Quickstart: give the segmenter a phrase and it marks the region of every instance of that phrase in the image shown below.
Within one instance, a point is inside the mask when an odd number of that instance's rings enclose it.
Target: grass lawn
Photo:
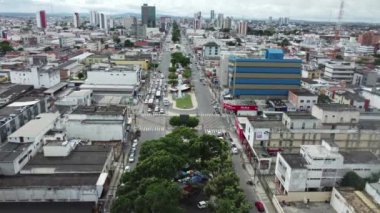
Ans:
[[[191,101],[191,96],[188,94],[185,95],[181,98],[176,99],[176,107],[183,109],[189,109],[193,107],[192,100]]]

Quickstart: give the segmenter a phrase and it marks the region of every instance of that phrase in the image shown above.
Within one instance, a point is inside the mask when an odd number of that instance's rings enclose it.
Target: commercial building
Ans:
[[[17,70],[12,70],[10,73],[10,79],[12,83],[24,85],[33,85],[35,89],[42,88],[48,88],[53,86],[59,83],[60,81],[60,70],[57,69],[49,66],[33,66],[29,68],[27,67],[23,69]]]
[[[287,154],[279,153],[277,157],[275,173],[275,182],[277,190],[280,194],[286,194],[289,192],[297,192],[330,190],[338,184],[346,173],[350,171],[354,171],[360,176],[364,178],[368,177],[373,173],[380,172],[380,159],[370,151],[362,151],[340,152],[338,147],[334,144],[323,141],[321,145],[302,145],[299,154]]]
[[[379,43],[380,39],[380,35],[377,33],[373,31],[369,31],[364,33],[360,35],[359,34],[358,41],[359,43],[364,46],[374,46]]]
[[[221,29],[223,28],[224,20],[224,15],[221,13],[218,14],[217,27]]]
[[[155,6],[148,6],[147,4],[143,4],[141,7],[141,16],[142,24],[145,25],[150,28],[155,28],[156,26],[156,10]]]
[[[362,86],[360,85],[371,87],[376,86],[377,82],[377,81],[379,78],[379,77],[378,73],[374,70],[356,70],[354,74],[352,83],[353,85]]]
[[[226,29],[231,29],[232,27],[232,17],[226,17],[224,20],[223,24],[223,28]]]
[[[300,88],[301,72],[301,60],[289,59],[284,59],[284,55],[282,50],[274,49],[267,49],[266,54],[264,59],[254,58],[246,58],[230,57],[228,71],[229,72],[228,79],[228,86],[230,94],[236,97],[252,97],[260,99],[276,98],[287,99],[289,90]]]
[[[354,74],[356,67],[355,68],[355,63],[351,62],[331,61],[330,61],[325,64],[324,77],[325,78],[330,80],[339,81],[352,82]]]
[[[215,18],[215,12],[216,11],[212,10],[210,12],[210,20],[214,20]]]
[[[42,96],[30,95],[25,96],[18,99],[12,103],[0,109],[0,144],[4,143],[7,139],[8,136],[27,123],[41,113],[47,112],[48,108],[47,97]]]
[[[203,45],[203,56],[204,58],[217,57],[220,55],[220,47],[216,42],[210,41]]]
[[[375,53],[375,49],[374,46],[360,46],[358,47],[357,48],[357,53],[358,53],[362,55],[373,55]]]
[[[142,70],[139,66],[131,65],[127,65],[123,66],[118,66],[111,68],[92,70],[87,72],[87,80],[86,78],[85,83],[80,86],[81,89],[89,89],[95,92],[100,91],[104,92],[106,91],[111,92],[116,91],[120,92],[129,93],[133,92],[140,84],[141,78],[141,74]]]
[[[305,89],[300,89],[296,90],[290,90],[289,93],[288,97],[288,101],[295,106],[297,110],[302,111],[311,111],[312,106],[317,103],[318,99],[318,97],[317,95],[312,93]]]
[[[69,139],[74,138],[79,138],[84,140],[99,141],[104,142],[115,141],[119,142],[124,140],[126,137],[127,113],[125,107],[117,106],[78,106],[72,113],[68,115],[66,126],[67,135]]]
[[[42,10],[36,13],[36,19],[37,27],[43,29],[45,29],[47,27],[46,12],[43,10]]]
[[[366,99],[359,95],[359,94],[346,91],[336,91],[333,95],[333,102],[341,104],[346,104],[354,107],[360,111],[368,111],[370,102]]]
[[[42,146],[42,138],[55,124],[59,117],[58,113],[41,113],[34,119],[30,121],[7,137],[9,142],[0,148],[0,175],[14,175],[18,173],[21,169],[28,161],[32,157],[36,154],[38,149]]]
[[[74,91],[69,94],[61,99],[56,101],[55,104],[59,110],[63,112],[66,110],[68,110],[76,108],[78,106],[91,106],[92,102],[93,95],[93,91],[91,90],[81,90],[79,91]]]
[[[73,15],[73,24],[74,28],[78,28],[80,25],[80,18],[79,13],[75,12]]]

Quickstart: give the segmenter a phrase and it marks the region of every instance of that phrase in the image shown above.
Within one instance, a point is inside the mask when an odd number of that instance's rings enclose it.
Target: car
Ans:
[[[160,109],[160,114],[165,114],[165,112],[163,108]]]
[[[265,212],[265,208],[263,203],[260,201],[256,201],[255,204],[256,209],[260,212]]]
[[[132,147],[131,152],[129,153],[133,154],[131,153],[135,154],[136,152],[136,147]]]
[[[134,139],[133,142],[134,143],[138,143],[138,139]]]
[[[127,165],[126,167],[125,165],[124,172],[130,172],[131,169],[129,165]]]
[[[154,110],[154,112],[159,112],[159,107],[157,105]]]
[[[234,154],[238,154],[239,152],[238,148],[237,147],[233,147],[232,150],[233,155]]]
[[[208,202],[206,201],[200,201],[197,203],[197,207],[200,209],[203,209],[208,207]]]
[[[133,143],[132,146],[132,148],[136,148],[137,147],[137,143]]]
[[[236,144],[232,143],[231,146],[231,148],[236,148],[237,147]]]
[[[148,104],[149,100],[147,99],[145,99],[144,102],[144,104]]]
[[[133,163],[135,159],[134,160],[134,156],[130,156],[128,161],[131,163]]]
[[[152,112],[152,109],[150,108],[148,108],[147,112],[150,113]]]

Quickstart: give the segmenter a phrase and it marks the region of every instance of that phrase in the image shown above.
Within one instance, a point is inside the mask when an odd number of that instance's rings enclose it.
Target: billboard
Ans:
[[[268,140],[269,140],[270,130],[269,128],[262,128],[258,129],[255,129],[255,140],[263,141]]]
[[[257,111],[257,109],[258,109],[256,105],[235,105],[227,103],[223,103],[223,107],[229,110],[237,111],[242,110],[248,111],[250,110]]]

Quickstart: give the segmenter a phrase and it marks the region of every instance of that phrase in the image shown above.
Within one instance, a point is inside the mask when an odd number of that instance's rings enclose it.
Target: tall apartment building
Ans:
[[[355,68],[355,63],[351,62],[334,61],[330,61],[325,64],[324,77],[325,78],[331,80],[340,81],[344,81],[350,83],[352,82],[354,74],[356,67]]]
[[[93,26],[98,26],[99,24],[99,13],[96,11],[90,11],[90,24]]]
[[[372,31],[369,31],[364,33],[360,35],[359,34],[358,41],[359,43],[364,46],[373,46],[377,44],[380,40],[380,35]]]
[[[143,6],[141,6],[141,14],[142,24],[144,24],[149,28],[155,28],[156,26],[156,13],[155,6],[148,6],[147,4],[143,4]]]
[[[227,29],[231,29],[232,27],[232,18],[231,17],[227,17],[224,19],[223,28]]]
[[[78,28],[80,25],[80,18],[79,13],[75,12],[73,15],[73,24],[75,28]]]
[[[214,20],[215,18],[215,12],[216,11],[212,10],[210,12],[210,20]]]
[[[36,19],[37,27],[43,29],[45,29],[47,27],[46,12],[43,10],[42,10],[36,13]]]
[[[247,35],[248,22],[246,21],[240,21],[238,27],[238,34],[243,35]]]
[[[108,27],[107,16],[103,13],[99,13],[99,28],[104,30],[107,31],[108,31]]]
[[[201,29],[202,27],[202,18],[200,10],[199,12],[195,13],[194,16],[193,25],[193,29]]]
[[[301,72],[301,60],[289,59],[284,59],[283,51],[279,49],[267,49],[266,52],[265,58],[244,58],[232,57],[229,59],[228,76],[228,85],[230,94],[236,97],[252,97],[261,99],[278,98],[287,99],[289,90],[300,88]]]
[[[224,20],[224,15],[221,13],[219,13],[218,16],[217,24],[218,28],[223,28]]]

